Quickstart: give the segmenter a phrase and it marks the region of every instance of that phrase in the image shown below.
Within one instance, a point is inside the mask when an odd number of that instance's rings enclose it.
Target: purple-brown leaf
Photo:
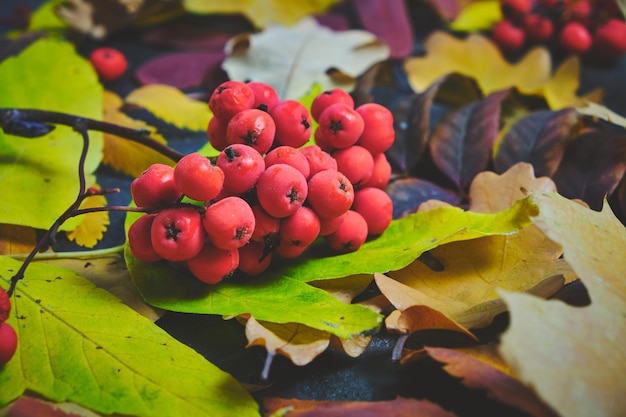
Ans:
[[[414,41],[412,27],[408,15],[404,0],[353,0],[352,3],[356,10],[365,29],[374,34],[390,47],[390,58],[403,58],[407,56],[411,53]]]
[[[220,66],[225,57],[224,52],[191,52],[173,53],[159,56],[144,64],[137,70],[136,75],[139,81],[144,85],[157,83],[169,85],[181,89],[185,89],[202,85],[203,83],[216,84],[209,82],[211,78],[218,78],[223,76]]]
[[[459,190],[466,190],[475,176],[488,168],[493,145],[497,137],[499,129],[500,103],[507,95],[509,90],[503,90],[491,94],[482,100],[468,105],[447,115],[441,123],[434,129],[430,142],[430,147],[434,162],[445,175],[453,181]]]
[[[392,199],[393,203],[393,218],[399,218],[411,213],[414,213],[423,202],[430,200],[439,200],[454,205],[458,205],[461,199],[460,196],[454,193],[428,181],[416,178],[405,178],[394,181],[388,186],[386,190]]]
[[[577,121],[576,110],[569,108],[557,112],[548,110],[534,112],[518,121],[505,135],[494,159],[495,172],[502,173],[518,162],[527,162],[531,163],[537,176],[551,176],[555,173],[563,155],[566,144],[571,138],[570,133]]]
[[[185,25],[173,25],[169,26],[162,26],[151,29],[141,34],[141,40],[146,43],[185,49],[201,49],[205,51],[211,51],[222,52],[227,41],[234,36],[237,32],[230,32],[218,31],[205,27]]]
[[[553,178],[561,195],[571,199],[577,198],[587,202],[592,209],[601,210],[605,196],[611,195],[622,179],[626,170],[626,137],[612,135],[606,132],[593,131],[582,134],[567,146],[560,165]]]

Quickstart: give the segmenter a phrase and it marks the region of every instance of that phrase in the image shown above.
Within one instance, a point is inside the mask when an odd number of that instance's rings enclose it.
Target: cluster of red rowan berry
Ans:
[[[220,152],[215,162],[197,153],[186,154],[174,167],[154,164],[131,183],[131,193],[137,206],[151,209],[128,228],[129,247],[136,258],[149,262],[163,259],[181,263],[199,280],[214,285],[237,270],[248,275],[256,275],[266,270],[275,257],[296,258],[320,236],[335,251],[343,253],[357,250],[369,236],[381,234],[391,222],[393,209],[391,199],[383,189],[389,181],[391,169],[384,153],[394,142],[393,118],[390,110],[372,102],[355,108],[353,98],[342,89],[329,90],[317,96],[312,103],[311,112],[295,99],[281,101],[272,86],[257,82],[227,81],[216,88],[208,103],[214,115],[207,128],[208,141]],[[312,118],[318,122],[314,145],[305,146],[311,137]]]
[[[581,55],[591,53],[595,56],[607,60],[616,60],[626,52],[626,26],[615,0],[500,0],[503,19],[492,27],[492,38],[505,53],[516,53],[526,45],[553,43],[567,53]]]
[[[0,366],[4,365],[12,358],[16,351],[18,342],[17,334],[11,325],[5,322],[8,319],[11,308],[11,303],[8,294],[0,287]]]

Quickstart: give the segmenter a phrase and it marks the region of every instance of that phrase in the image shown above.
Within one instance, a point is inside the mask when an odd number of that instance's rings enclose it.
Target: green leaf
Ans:
[[[502,20],[502,16],[500,2],[496,0],[479,0],[471,3],[465,6],[450,26],[452,30],[457,31],[470,32],[490,29],[498,21]]]
[[[77,168],[82,146],[82,137],[68,127],[59,126],[47,135],[36,139],[26,139],[0,132],[0,222],[47,229],[76,198],[79,186]],[[70,43],[49,39],[42,39],[32,44],[19,55],[10,57],[0,63],[0,108],[31,108],[61,112],[97,119],[102,119],[102,88],[90,63],[78,55]],[[98,132],[89,132],[90,143],[88,156],[85,165],[88,186],[95,183],[93,173],[102,159],[103,136]],[[63,225],[63,230],[73,230],[82,220],[75,217]]]
[[[178,416],[258,416],[256,403],[236,380],[207,361],[195,351],[174,339],[149,320],[138,314],[108,292],[97,287],[71,270],[36,263],[30,265],[25,278],[18,284],[13,302],[13,314],[8,321],[18,332],[19,347],[15,357],[0,370],[0,408],[27,391],[34,392],[56,402],[70,401],[102,413],[157,417]],[[22,263],[6,257],[0,257],[0,282],[5,285]]]
[[[56,7],[61,4],[66,2],[66,0],[49,0],[43,4],[31,14],[28,29],[30,31],[60,29],[66,29],[67,25],[58,15],[55,11]]]
[[[138,261],[126,250],[126,261],[133,280],[147,303],[169,310],[193,313],[231,315],[249,313],[259,320],[281,323],[301,323],[316,329],[324,330],[343,338],[377,328],[382,316],[362,306],[343,304],[322,290],[310,286],[305,282],[337,278],[362,273],[384,272],[399,269],[411,263],[424,252],[444,243],[496,234],[511,234],[530,223],[529,216],[537,210],[526,198],[504,212],[493,214],[484,214],[465,212],[459,208],[447,207],[409,216],[393,222],[383,235],[364,244],[357,252],[341,255],[333,255],[321,242],[292,263],[245,281],[227,281],[214,286],[207,286],[181,271],[170,267],[165,262],[147,263]],[[131,223],[136,216],[128,216],[127,227]]]

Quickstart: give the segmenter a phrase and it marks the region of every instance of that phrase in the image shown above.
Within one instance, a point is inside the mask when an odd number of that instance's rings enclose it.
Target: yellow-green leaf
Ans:
[[[90,248],[94,247],[103,236],[109,224],[109,213],[106,211],[101,211],[97,212],[89,213],[79,216],[82,221],[74,230],[68,232],[67,236],[70,241],[75,241],[78,245]],[[107,205],[107,201],[105,197],[101,195],[96,195],[88,197],[80,206],[80,209],[103,207]],[[99,189],[98,185],[93,187]]]
[[[212,114],[206,103],[191,99],[178,89],[167,85],[155,84],[145,85],[134,90],[125,97],[125,102],[139,106],[144,108],[159,118],[177,127],[197,131],[201,131],[206,130]]]
[[[228,1],[216,0],[183,0],[184,7],[189,12],[201,14],[226,14],[243,13],[257,27],[263,27],[269,24],[283,24],[287,25],[294,24],[303,17],[322,12],[339,1],[337,0],[301,0],[296,2],[287,0],[232,0]]]
[[[496,0],[481,0],[479,1],[472,2],[465,6],[450,25],[452,30],[466,32],[485,30],[489,29],[497,22],[502,20],[502,16],[500,2]]]

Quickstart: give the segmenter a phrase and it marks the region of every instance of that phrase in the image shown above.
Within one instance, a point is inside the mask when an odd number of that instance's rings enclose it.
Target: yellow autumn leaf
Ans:
[[[95,246],[99,240],[101,240],[109,224],[109,213],[106,211],[100,211],[98,212],[88,213],[80,216],[82,221],[74,230],[67,232],[68,239],[83,247],[91,248]],[[105,197],[101,195],[94,195],[85,199],[82,203],[79,208],[84,209],[107,206],[107,202]],[[97,185],[93,186],[98,189],[100,188]]]
[[[212,116],[212,114],[208,107],[207,103],[191,99],[178,89],[167,85],[157,84],[150,84],[138,88],[129,93],[124,100],[127,103],[136,105],[144,108],[158,118],[179,128],[195,131],[205,131]]]
[[[412,88],[417,92],[422,92],[438,79],[449,74],[458,73],[475,79],[482,91],[486,95],[499,90],[515,87],[524,94],[539,95],[544,96],[551,109],[556,110],[564,107],[580,105],[584,99],[576,95],[580,81],[580,63],[577,57],[568,58],[552,75],[552,61],[548,50],[543,47],[536,47],[527,52],[516,64],[508,62],[494,43],[488,38],[479,34],[472,34],[463,40],[444,32],[435,32],[425,41],[426,56],[407,59],[405,67]],[[585,99],[594,101],[598,99],[599,92],[595,91]]]
[[[339,1],[337,0],[301,0],[296,2],[288,0],[232,0],[228,1],[216,0],[183,0],[183,4],[186,10],[192,13],[203,14],[215,14],[215,13],[226,14],[243,13],[257,28],[261,28],[269,24],[283,24],[287,25],[294,24],[303,17],[322,12]]]
[[[501,353],[520,379],[531,386],[541,397],[561,415],[571,417],[596,416],[622,416],[626,407],[626,348],[626,256],[626,230],[606,203],[601,212],[596,212],[556,194],[536,194],[531,197],[540,210],[533,221],[548,237],[563,246],[564,258],[579,276],[589,292],[591,305],[584,307],[569,306],[558,300],[543,300],[529,295],[503,291],[502,296],[510,311],[512,322],[502,338]]]
[[[160,153],[140,144],[111,134],[104,134],[103,162],[114,169],[134,177],[138,176],[152,164],[159,163],[173,165],[174,162]],[[131,118],[119,110],[123,104],[122,100],[116,93],[109,91],[105,91],[103,96],[104,98],[104,121],[133,129],[146,129],[150,132],[150,136],[157,141],[165,144],[166,140],[157,132],[155,127],[149,125],[143,121]]]
[[[467,4],[450,24],[450,28],[455,31],[468,32],[490,29],[494,24],[502,19],[501,5],[498,0],[479,0]]]

